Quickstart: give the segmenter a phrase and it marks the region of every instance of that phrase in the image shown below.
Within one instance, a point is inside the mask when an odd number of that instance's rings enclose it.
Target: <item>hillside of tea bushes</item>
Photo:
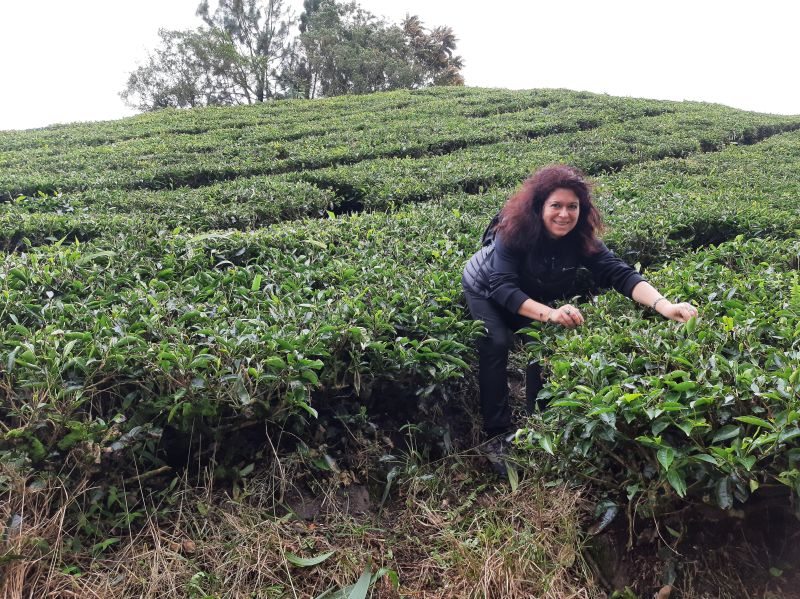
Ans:
[[[390,396],[449,398],[474,384],[474,342],[482,327],[466,318],[459,275],[490,218],[524,176],[549,163],[566,162],[580,167],[598,183],[596,198],[607,219],[606,243],[632,264],[639,264],[667,296],[696,302],[702,318],[685,326],[665,321],[611,293],[587,305],[587,325],[575,333],[538,326],[530,332],[544,341],[532,347],[545,363],[553,410],[519,438],[532,452],[556,455],[555,463],[636,495],[695,498],[728,508],[763,486],[787,486],[800,493],[800,370],[800,116],[763,115],[710,104],[629,99],[560,90],[513,91],[457,88],[434,88],[312,101],[282,101],[247,107],[158,112],[112,122],[52,126],[38,131],[0,132],[0,281],[4,298],[0,323],[0,459],[17,467],[56,472],[125,472],[134,454],[141,469],[158,468],[166,458],[160,440],[165,428],[209,445],[254,420],[289,426],[300,439],[319,413],[351,399],[373,408]],[[228,447],[216,457],[223,469],[246,463],[248,447]]]

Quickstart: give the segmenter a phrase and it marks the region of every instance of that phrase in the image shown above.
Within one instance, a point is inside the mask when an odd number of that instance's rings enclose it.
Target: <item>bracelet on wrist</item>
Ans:
[[[555,310],[551,308],[545,321],[545,323],[547,323],[551,322],[551,317],[554,311]]]
[[[653,310],[656,310],[656,308],[659,302],[663,300],[666,301],[666,298],[662,296],[660,296],[653,302],[652,307]]]

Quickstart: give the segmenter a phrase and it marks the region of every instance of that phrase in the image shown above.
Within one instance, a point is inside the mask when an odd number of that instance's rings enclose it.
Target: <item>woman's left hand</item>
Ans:
[[[658,312],[666,318],[680,322],[687,322],[690,318],[698,316],[698,310],[688,302],[675,303],[667,302],[660,302],[657,308]]]

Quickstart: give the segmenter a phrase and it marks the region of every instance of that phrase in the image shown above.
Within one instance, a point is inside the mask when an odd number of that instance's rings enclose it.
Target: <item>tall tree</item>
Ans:
[[[421,85],[464,85],[464,80],[460,72],[463,67],[463,59],[459,56],[454,56],[457,39],[452,29],[448,26],[441,26],[427,32],[418,16],[407,16],[401,24],[407,41],[414,64],[421,77]]]
[[[311,97],[370,92],[402,88],[414,88],[429,85],[463,85],[463,77],[459,74],[463,64],[461,57],[452,55],[457,41],[451,27],[439,27],[430,32],[426,31],[418,16],[408,17],[400,27],[377,18],[354,2],[340,4],[334,0],[306,0],[307,10],[310,6],[314,11],[304,13],[305,30],[300,36],[306,80],[306,96]]]
[[[353,2],[338,2],[334,0],[304,0],[298,37],[290,35],[296,22],[282,0],[219,0],[212,11],[208,0],[201,0],[196,12],[205,24],[192,31],[160,31],[161,45],[130,76],[121,96],[128,104],[142,110],[153,110],[170,106],[184,107],[254,103],[280,97],[315,97],[437,85],[462,85],[462,59],[454,54],[456,39],[450,27],[440,27],[428,32],[417,16],[409,17],[399,26],[376,17]]]
[[[284,69],[290,60],[295,43],[289,36],[295,21],[284,5],[284,0],[221,0],[212,14],[207,0],[202,0],[197,9],[197,15],[203,19],[205,26],[186,31],[160,31],[161,44],[148,58],[146,62],[131,73],[125,88],[120,95],[127,104],[142,110],[153,110],[166,107],[189,107],[205,105],[247,104],[264,101],[284,95],[279,82]]]
[[[232,69],[228,66],[237,59],[226,51],[226,42],[213,32],[201,29],[186,31],[170,31],[161,29],[158,33],[162,43],[148,58],[147,62],[139,67],[130,74],[125,88],[120,95],[127,104],[144,111],[172,107],[193,107],[207,105],[226,105],[238,103],[239,99],[234,84],[228,75]]]
[[[407,86],[412,83],[411,67],[406,60],[403,38],[398,29],[387,24],[353,2],[347,3],[338,3],[332,0],[323,0],[308,21],[306,30],[300,37],[309,76],[308,97],[332,96],[350,93],[366,93]]]
[[[319,9],[323,0],[304,0],[303,5],[304,9],[300,16],[299,29],[301,33],[305,33],[308,27],[311,15]]]
[[[278,93],[276,82],[291,51],[290,29],[294,24],[294,20],[284,7],[282,0],[219,0],[216,10],[210,14],[208,0],[204,0],[198,5],[197,13],[214,33],[228,41],[231,51],[236,57],[231,75],[247,103],[260,102],[276,97]]]

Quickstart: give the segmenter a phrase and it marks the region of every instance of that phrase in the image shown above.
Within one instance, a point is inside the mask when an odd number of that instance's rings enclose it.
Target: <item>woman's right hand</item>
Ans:
[[[569,303],[565,305],[554,309],[549,314],[547,321],[559,324],[567,328],[571,329],[581,325],[584,323],[584,318],[580,311]]]

